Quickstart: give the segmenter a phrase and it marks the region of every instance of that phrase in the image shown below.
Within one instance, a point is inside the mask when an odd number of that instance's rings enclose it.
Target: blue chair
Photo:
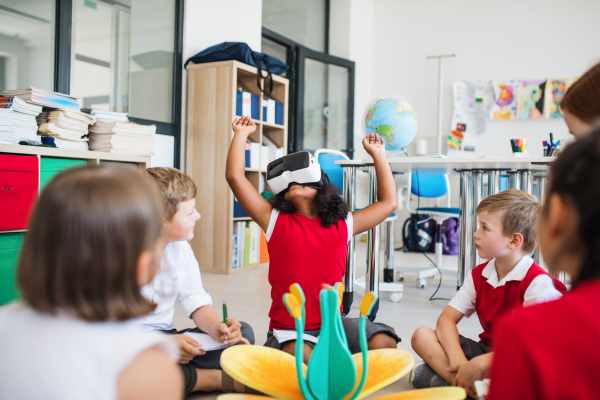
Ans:
[[[393,224],[399,217],[393,212],[389,217],[385,219],[382,223],[383,234],[385,246],[385,257],[384,282],[380,283],[379,288],[381,292],[385,291],[392,292],[390,299],[394,302],[399,301],[402,297],[403,285],[398,283],[393,283],[394,271],[394,228]],[[314,155],[321,166],[322,170],[327,174],[331,182],[339,188],[341,196],[343,187],[343,167],[335,164],[336,161],[343,160],[349,160],[349,157],[341,151],[329,149],[317,149]],[[366,284],[365,277],[354,280],[354,286],[365,290]]]
[[[459,217],[460,209],[456,208],[450,207],[450,187],[448,177],[446,174],[413,173],[409,175],[408,186],[412,195],[424,198],[433,198],[437,199],[446,196],[446,207],[420,207],[416,210],[411,209],[410,204],[410,195],[406,196],[406,206],[408,211],[412,214],[426,214],[436,221],[437,225],[437,240],[435,246],[435,263],[444,275],[452,275],[456,276],[457,271],[453,269],[444,269],[442,265],[443,244],[442,243],[442,224],[446,219]],[[439,272],[436,268],[403,268],[399,273],[401,279],[405,278],[403,272],[417,272],[417,287],[422,288],[426,287],[426,282],[425,278],[436,276]],[[427,220],[418,222],[424,224]]]

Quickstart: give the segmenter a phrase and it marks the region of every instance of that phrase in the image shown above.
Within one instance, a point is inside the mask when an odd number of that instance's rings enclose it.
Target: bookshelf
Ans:
[[[249,217],[233,218],[233,209],[234,197],[225,178],[226,158],[233,135],[231,124],[236,117],[241,117],[236,112],[236,91],[240,89],[259,96],[259,120],[254,121],[257,125],[256,132],[249,137],[249,141],[262,144],[266,138],[287,154],[288,96],[289,86],[288,80],[279,76],[273,75],[273,92],[267,97],[283,104],[283,125],[274,124],[263,121],[263,99],[267,98],[257,87],[258,69],[236,61],[225,61],[212,63],[190,65],[188,69],[188,96],[186,173],[192,177],[199,189],[196,199],[196,207],[202,217],[196,225],[194,238],[191,243],[202,272],[226,274],[242,273],[248,271],[268,268],[268,263],[248,265],[232,269],[234,221],[252,221]],[[260,187],[261,175],[266,179],[266,170],[246,168],[246,176],[256,189]],[[265,191],[271,191],[265,183]],[[264,88],[264,80],[260,78],[261,84]]]

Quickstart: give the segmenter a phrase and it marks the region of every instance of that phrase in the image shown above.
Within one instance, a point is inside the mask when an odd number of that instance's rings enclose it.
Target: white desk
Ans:
[[[461,287],[468,272],[475,267],[478,259],[472,240],[473,234],[477,228],[475,212],[477,206],[482,199],[500,191],[500,177],[502,171],[506,171],[509,177],[508,188],[517,188],[533,195],[534,172],[538,183],[537,195],[543,202],[547,166],[554,161],[555,157],[522,157],[448,158],[403,157],[387,159],[394,172],[409,173],[447,174],[456,173],[460,174],[459,263],[457,287]],[[376,178],[372,159],[337,161],[336,164],[344,167],[344,183],[343,194],[351,209],[355,209],[356,169],[366,167],[369,173],[369,205],[376,201]],[[368,231],[367,242],[367,290],[379,294],[379,267],[380,227],[378,226]],[[355,270],[355,252],[354,239],[348,247],[344,300],[344,312],[349,311],[351,305]],[[483,193],[483,173],[488,173],[488,191]],[[376,315],[378,307],[373,310],[372,316]]]

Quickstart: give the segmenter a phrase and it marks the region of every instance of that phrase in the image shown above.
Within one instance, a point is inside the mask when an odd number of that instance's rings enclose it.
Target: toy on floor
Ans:
[[[340,309],[344,290],[342,283],[337,283],[334,287],[321,290],[320,295],[321,317],[321,328],[318,341],[311,356],[308,366],[307,379],[302,372],[304,345],[303,339],[305,315],[305,299],[302,289],[297,283],[290,286],[290,293],[284,295],[283,300],[290,314],[294,318],[297,332],[296,349],[296,368],[299,384],[304,398],[308,400],[333,400],[342,399],[353,391],[357,376],[356,367],[349,349],[342,323]],[[373,292],[368,292],[363,299],[360,308],[360,321],[359,334],[363,365],[362,374],[359,385],[349,400],[355,400],[363,389],[368,373],[368,366],[366,330],[366,319],[377,299]]]
[[[221,357],[221,365],[224,371],[235,380],[258,391],[279,399],[296,400],[355,400],[360,399],[396,381],[404,376],[413,368],[414,362],[412,355],[404,350],[394,349],[382,349],[367,351],[366,320],[377,298],[372,292],[366,294],[361,303],[359,329],[361,353],[351,355],[343,328],[340,311],[343,287],[339,282],[333,287],[321,290],[320,296],[322,323],[319,339],[312,354],[308,367],[303,363],[303,337],[305,317],[304,294],[300,286],[296,284],[290,286],[290,292],[284,295],[283,301],[295,321],[297,335],[296,358],[282,351],[260,346],[233,346],[225,350]],[[458,400],[467,397],[462,388],[442,388],[449,391],[432,393],[423,390],[401,393],[394,399]],[[218,397],[224,400],[260,400],[260,396],[239,394]],[[416,397],[410,397],[409,393],[419,392]]]

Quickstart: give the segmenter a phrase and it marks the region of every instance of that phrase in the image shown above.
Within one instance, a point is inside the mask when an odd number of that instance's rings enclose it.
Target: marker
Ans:
[[[223,300],[223,321],[227,326],[227,309],[226,302],[227,301]],[[227,334],[224,334],[225,340],[227,340]]]

